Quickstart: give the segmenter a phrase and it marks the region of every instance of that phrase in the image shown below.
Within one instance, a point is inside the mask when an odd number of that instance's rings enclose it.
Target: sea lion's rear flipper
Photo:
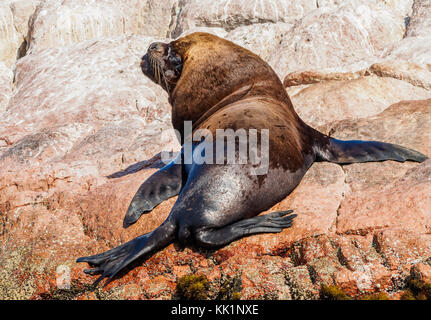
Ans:
[[[277,233],[282,231],[283,229],[291,227],[293,220],[296,216],[296,214],[290,214],[294,210],[290,210],[286,211],[279,211],[239,221],[224,227],[215,229],[207,229],[201,230],[196,233],[196,240],[199,245],[206,247],[218,247],[226,245],[233,241],[241,238],[245,236],[262,233]]]
[[[93,275],[96,274],[102,274],[94,283],[95,287],[103,278],[108,278],[105,284],[105,286],[111,281],[116,274],[138,258],[148,253],[150,253],[163,248],[175,240],[176,232],[176,225],[166,220],[163,224],[153,231],[138,237],[117,247],[100,254],[91,256],[78,258],[76,262],[86,262],[94,269],[88,269],[84,270],[85,273]]]
[[[183,165],[171,162],[148,178],[139,188],[132,200],[126,214],[122,225],[126,228],[136,222],[142,214],[149,212],[162,202],[170,198],[179,194],[185,182],[185,175]]]
[[[324,136],[326,139],[320,141],[316,151],[317,157],[316,161],[325,161],[342,164],[343,164],[392,160],[402,162],[409,160],[411,161],[422,162],[426,160],[426,156],[417,151],[393,144],[375,141],[366,141],[354,140],[344,141]]]

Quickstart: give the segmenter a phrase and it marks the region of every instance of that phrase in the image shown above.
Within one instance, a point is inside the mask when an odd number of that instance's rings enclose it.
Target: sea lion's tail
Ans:
[[[316,161],[325,161],[342,164],[369,162],[392,160],[400,162],[411,161],[422,162],[429,158],[417,151],[393,144],[376,141],[371,141],[351,140],[345,141],[336,139],[323,135],[322,139],[317,139],[318,143],[315,145]]]

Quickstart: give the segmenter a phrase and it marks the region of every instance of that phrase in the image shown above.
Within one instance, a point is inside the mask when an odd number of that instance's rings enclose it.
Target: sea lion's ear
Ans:
[[[171,65],[175,67],[179,65],[182,65],[182,60],[180,55],[178,54],[173,50],[169,46],[168,53],[168,58]]]
[[[172,78],[176,77],[180,75],[182,71],[182,68],[183,64],[181,56],[173,50],[172,50],[170,46],[169,45],[168,52],[168,56],[167,56],[170,66],[174,73],[171,77]],[[169,77],[169,75],[166,75],[165,73],[165,75]]]

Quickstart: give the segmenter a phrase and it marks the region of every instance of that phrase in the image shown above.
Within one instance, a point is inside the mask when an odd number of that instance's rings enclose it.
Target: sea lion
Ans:
[[[168,217],[161,226],[150,232],[106,252],[92,256],[79,258],[76,262],[87,262],[94,268],[84,271],[89,274],[101,274],[96,283],[107,277],[107,284],[121,270],[140,257],[160,249],[177,240],[182,243],[192,242],[199,246],[214,248],[222,246],[242,237],[260,233],[277,233],[291,226],[294,216],[291,210],[257,216],[284,198],[297,186],[308,169],[316,161],[326,161],[342,164],[360,162],[393,160],[403,162],[407,160],[421,162],[428,158],[419,152],[389,143],[370,141],[341,141],[323,134],[310,127],[299,118],[280,80],[270,66],[255,54],[231,42],[206,33],[194,33],[169,43],[154,43],[150,45],[147,53],[142,59],[141,67],[145,75],[163,87],[169,93],[169,101],[172,106],[172,121],[174,128],[180,132],[183,148],[179,156],[183,162],[174,161],[155,173],[140,186],[127,211],[124,221],[125,228],[135,222],[143,213],[148,212],[163,201],[178,194],[178,198]],[[185,163],[186,134],[183,127],[185,121],[193,121],[193,132],[204,129],[215,135],[218,129],[245,129],[249,139],[251,130],[269,130],[268,167],[264,174],[250,174],[255,165],[249,162],[240,164],[219,163]],[[203,152],[217,151],[216,143],[205,141],[191,144],[193,156],[203,151],[199,148],[204,142],[211,147]],[[262,137],[257,144],[257,150],[265,143]]]

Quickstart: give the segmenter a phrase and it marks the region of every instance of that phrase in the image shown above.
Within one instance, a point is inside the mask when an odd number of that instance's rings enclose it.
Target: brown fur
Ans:
[[[183,59],[183,68],[181,76],[170,96],[170,102],[172,106],[172,120],[175,129],[182,131],[184,121],[193,121],[195,129],[205,128],[215,133],[215,129],[269,129],[270,135],[270,165],[276,167],[281,166],[293,171],[302,166],[304,153],[311,152],[311,144],[307,141],[303,141],[303,137],[308,128],[297,115],[287,94],[279,78],[268,64],[255,54],[231,42],[206,33],[195,33],[174,41],[170,45]]]

